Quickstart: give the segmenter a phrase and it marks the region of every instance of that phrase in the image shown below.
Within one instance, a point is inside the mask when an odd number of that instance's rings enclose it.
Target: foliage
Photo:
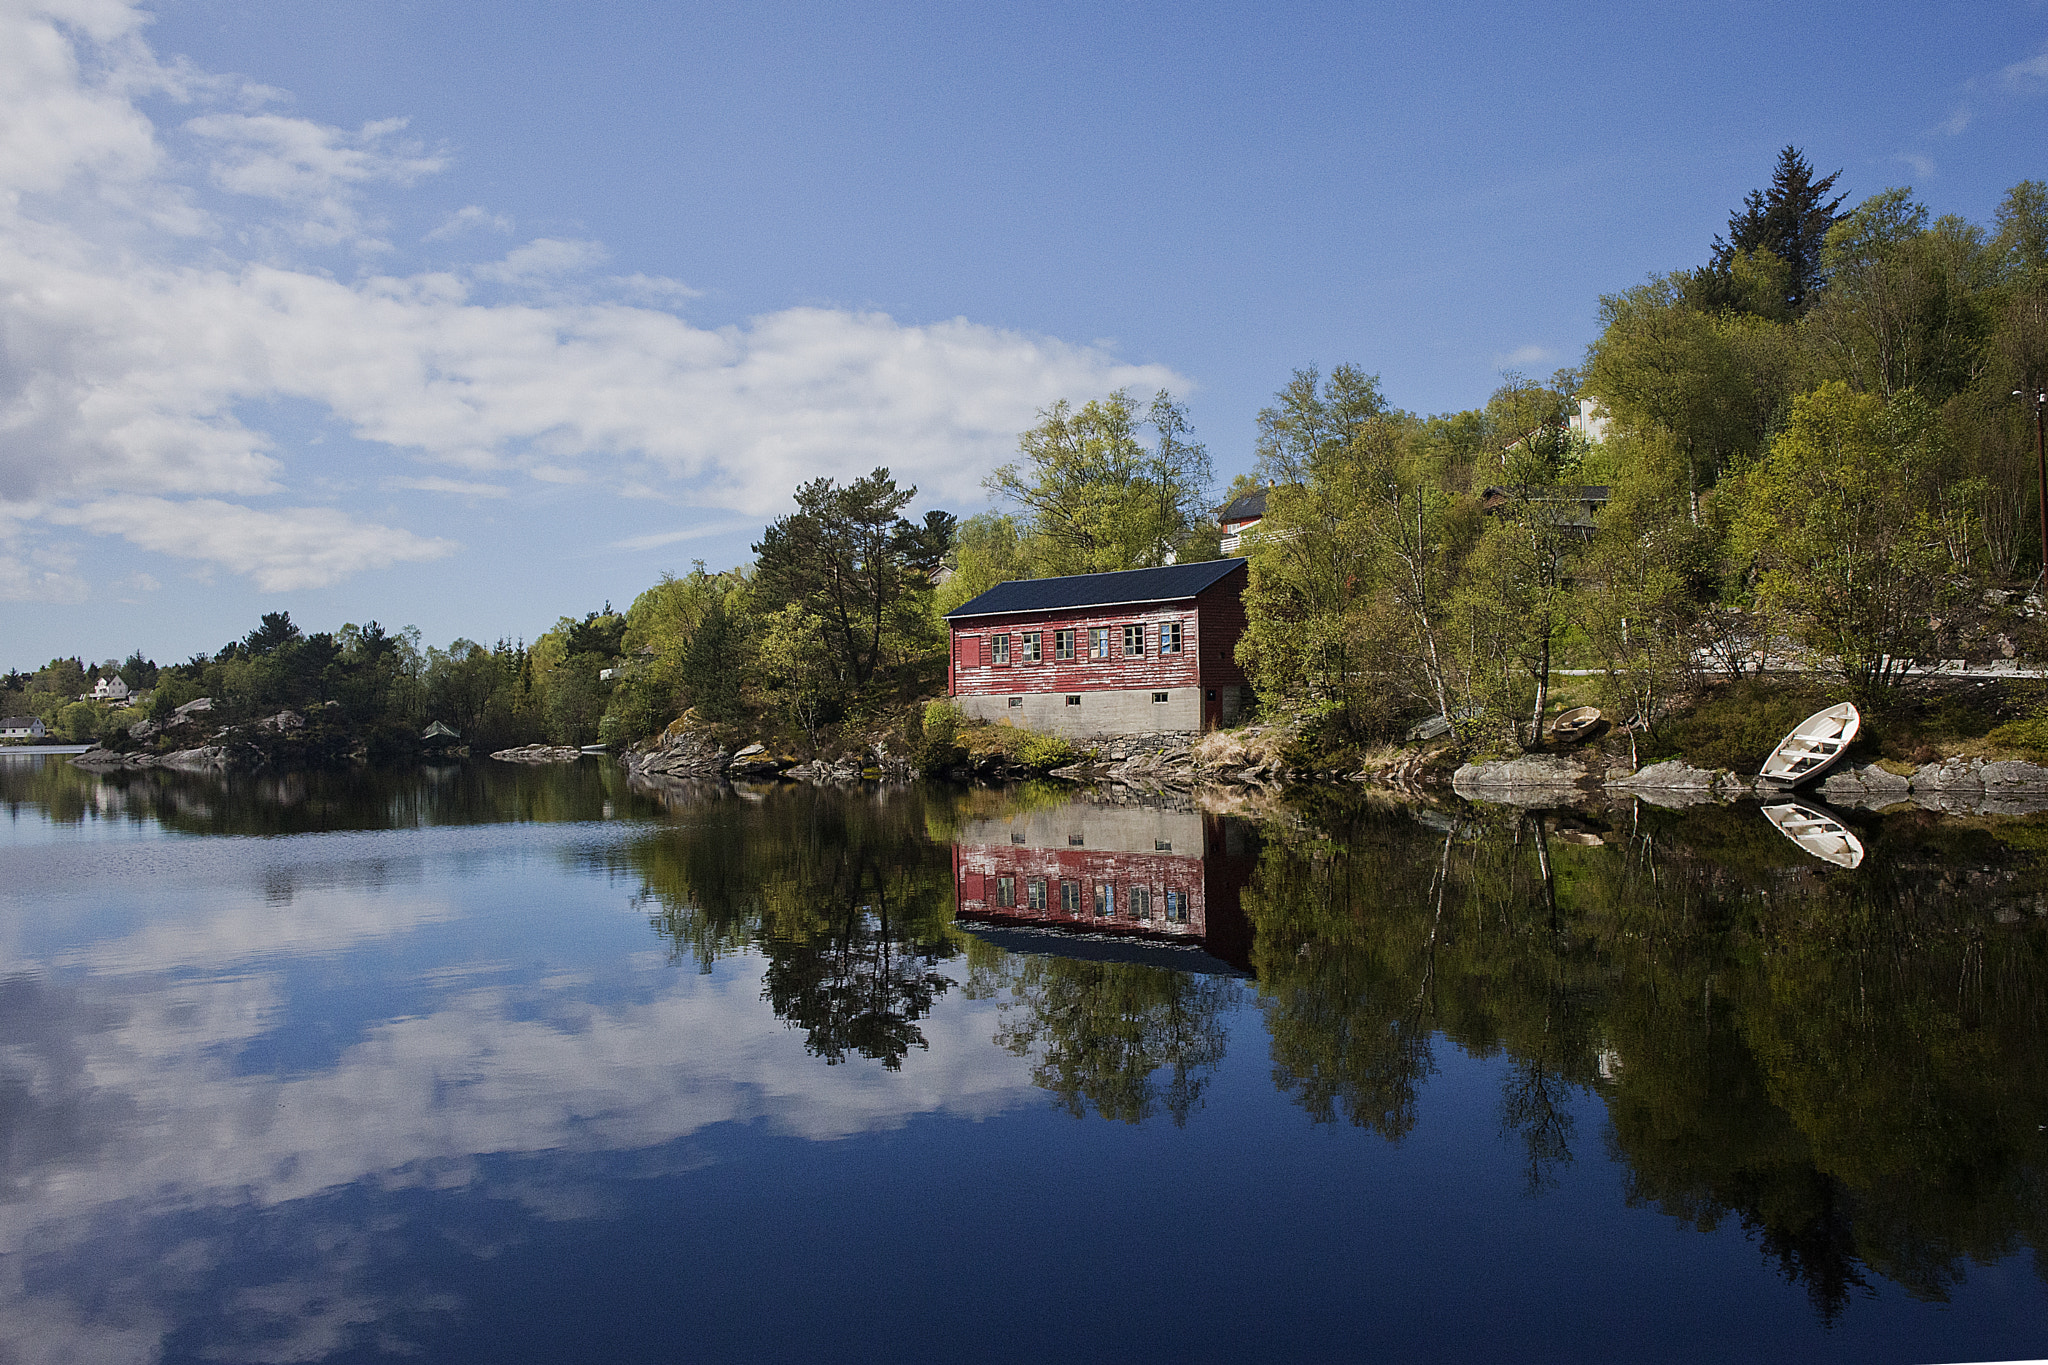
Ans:
[[[763,620],[813,621],[819,647],[814,664],[829,677],[830,687],[820,686],[814,706],[819,718],[838,712],[855,691],[881,679],[887,669],[940,648],[937,627],[926,608],[931,576],[951,547],[954,529],[952,516],[938,511],[916,526],[900,515],[917,491],[898,488],[884,468],[841,487],[827,477],[801,485],[795,496],[798,510],[774,521],[754,548],[758,558],[753,587]],[[783,676],[790,678],[794,660],[782,659]],[[785,615],[793,607],[801,617]]]
[[[1727,240],[1715,237],[1709,277],[1729,295],[1737,292],[1743,267],[1764,256],[1780,265],[1775,297],[1744,300],[1747,307],[1770,317],[1802,313],[1826,280],[1825,244],[1845,196],[1828,197],[1841,172],[1816,180],[1799,149],[1789,146],[1782,150],[1768,190],[1750,192],[1740,210],[1731,216]]]
[[[1908,390],[1888,402],[1835,381],[1795,401],[1788,425],[1762,464],[1744,476],[1734,542],[1757,567],[1759,601],[1783,614],[1814,665],[1842,678],[1860,698],[1873,698],[1889,690],[1912,662],[1933,656],[1938,639],[1932,622],[1959,596],[1955,557],[1944,540],[1943,515],[1968,520],[1969,509],[1949,504],[1958,491],[1944,482],[1944,461],[1934,412]]]
[[[1018,505],[1029,517],[1021,552],[1036,576],[1087,573],[1154,567],[1175,562],[1205,535],[1213,542],[1209,502],[1211,467],[1205,447],[1193,441],[1186,406],[1161,389],[1142,413],[1129,391],[1119,391],[1074,408],[1064,398],[1038,413],[1039,423],[1018,438],[1022,461],[1001,466],[985,481],[990,493]],[[1151,426],[1155,440],[1149,449],[1139,440],[1140,427]]]

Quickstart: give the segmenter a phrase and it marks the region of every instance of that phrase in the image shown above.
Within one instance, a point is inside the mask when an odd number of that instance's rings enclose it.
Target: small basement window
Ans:
[[[1023,698],[1020,696],[1012,696],[1007,699],[1007,706],[1011,709],[1020,709],[1023,705]]]
[[[1080,707],[1082,698],[1078,695],[1067,695],[1065,698],[1065,704],[1070,707]]]
[[[1164,691],[1156,691],[1152,693],[1152,702],[1156,704],[1165,703],[1169,701],[1169,693]]]

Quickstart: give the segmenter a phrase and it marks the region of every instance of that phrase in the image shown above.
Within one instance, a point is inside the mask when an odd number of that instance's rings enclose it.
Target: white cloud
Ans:
[[[619,292],[622,297],[663,306],[671,306],[700,297],[705,292],[681,281],[665,277],[636,273],[632,275],[610,277],[604,282]]]
[[[480,206],[469,205],[453,213],[439,226],[424,235],[422,240],[429,241],[449,240],[480,228],[508,234],[513,230],[513,221],[509,216],[491,214]]]
[[[502,498],[509,496],[510,489],[503,485],[430,476],[416,478],[394,477],[384,481],[386,488],[443,493],[472,497]]]
[[[322,587],[361,571],[445,557],[458,547],[450,540],[425,538],[401,529],[357,521],[336,508],[312,507],[261,510],[213,499],[173,500],[124,494],[53,513],[49,519],[98,533],[118,535],[146,550],[216,564],[247,575],[266,592]]]
[[[609,257],[601,244],[585,240],[541,238],[512,250],[500,261],[476,266],[471,273],[479,279],[508,284],[527,284],[582,271],[599,264]]]
[[[2031,91],[2048,83],[2048,48],[2038,54],[2005,67],[2000,73],[2000,78],[2008,85]]]
[[[1548,363],[1558,358],[1558,353],[1554,349],[1534,344],[1526,344],[1495,358],[1495,368],[1502,370],[1519,370]]]
[[[446,166],[445,159],[396,140],[408,121],[400,118],[367,123],[355,134],[300,118],[268,113],[255,114],[217,113],[188,120],[185,130],[216,148],[209,170],[213,183],[232,193],[271,200],[295,209],[304,215],[292,228],[306,242],[327,246],[360,238],[365,228],[355,205],[362,188],[375,183],[409,184]]]
[[[926,325],[828,307],[795,307],[712,329],[665,311],[697,291],[647,274],[592,278],[607,253],[598,242],[542,237],[466,269],[345,279],[285,258],[296,247],[369,246],[383,216],[370,198],[431,174],[444,158],[402,140],[399,119],[348,131],[260,110],[276,93],[157,62],[140,39],[138,10],[115,0],[55,0],[0,12],[0,501],[28,508],[27,518],[127,538],[144,549],[245,574],[264,587],[332,582],[360,569],[445,555],[453,545],[373,522],[367,508],[256,510],[244,500],[309,487],[379,486],[375,462],[387,454],[446,467],[446,484],[388,484],[485,498],[507,472],[550,481],[588,481],[621,497],[660,497],[752,518],[773,514],[805,478],[851,478],[881,464],[937,502],[979,503],[981,475],[1008,455],[1040,406],[1124,386],[1190,388],[1167,367],[1124,364],[1107,351],[957,319]],[[351,469],[265,428],[257,414],[281,403],[309,404],[365,444]],[[174,131],[205,151],[203,174],[226,198],[187,181],[136,101],[144,91],[201,106]],[[432,236],[510,225],[473,206],[454,212]],[[39,591],[17,558],[0,592]],[[574,279],[578,297],[551,294]],[[473,298],[480,284],[509,293]]]
[[[611,543],[613,548],[631,551],[642,551],[660,548],[690,540],[725,534],[745,529],[754,523],[735,520],[727,520],[663,532],[628,537]]]

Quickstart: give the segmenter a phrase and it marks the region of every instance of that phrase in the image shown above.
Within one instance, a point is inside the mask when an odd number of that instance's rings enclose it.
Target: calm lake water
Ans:
[[[60,758],[2,756],[0,786],[0,1359],[113,1361],[852,1359],[1981,1360],[2048,1354],[2048,819],[1852,816],[1867,857],[1851,871],[1806,855],[1750,806],[1589,816],[1361,805],[1266,822],[1072,801],[1064,792],[639,791],[598,760],[538,771],[491,764],[401,774],[233,779],[79,772]]]

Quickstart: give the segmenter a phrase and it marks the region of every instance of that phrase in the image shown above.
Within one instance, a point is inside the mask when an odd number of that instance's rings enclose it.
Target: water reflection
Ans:
[[[1583,1146],[1564,1101],[1575,1090],[1599,1095],[1607,1110],[1609,1154],[1627,1165],[1630,1197],[1705,1230],[1733,1217],[1832,1320],[1871,1270],[1924,1298],[1942,1300],[1969,1264],[2048,1247],[2048,1186],[2041,1135],[2048,1109],[2043,1033],[2048,937],[2042,930],[2044,827],[2037,821],[1940,822],[1916,811],[1871,819],[1872,858],[1854,875],[1817,865],[1787,842],[1758,843],[1753,811],[1706,808],[1687,813],[1632,812],[1596,846],[1552,840],[1546,813],[1471,815],[1432,835],[1404,812],[1366,809],[1332,821],[1314,837],[1271,837],[1246,899],[1278,1082],[1318,1122],[1345,1118],[1397,1139],[1410,1129],[1438,1036],[1470,1054],[1507,1054],[1501,1127],[1525,1154],[1530,1188],[1542,1189]]]
[[[1033,1062],[1032,1078],[1066,1111],[1138,1123],[1160,1111],[1184,1126],[1225,1055],[1227,1031],[1221,1021],[1243,996],[1236,978],[1250,973],[1251,934],[1240,896],[1255,864],[1255,838],[1244,823],[1161,804],[1114,804],[1071,798],[1024,801],[964,818],[953,833],[953,882],[957,920],[975,936],[972,990],[1007,996],[996,1043]]]
[[[1068,792],[673,788],[655,798],[594,765],[255,781],[0,764],[8,877],[0,899],[0,1320],[85,1358],[146,1358],[180,1332],[184,1354],[273,1360],[435,1342],[479,1318],[462,1267],[569,1224],[613,1225],[655,1190],[684,1189],[709,1162],[744,1163],[769,1133],[806,1143],[902,1129],[923,1117],[979,1121],[918,1135],[915,1162],[1004,1150],[1031,1172],[1110,1133],[1184,1154],[1239,1140],[1265,1148],[1313,1133],[1332,1168],[1311,1202],[1350,1200],[1415,1148],[1453,1149],[1441,1126],[1453,1083],[1482,1090],[1489,1155],[1459,1158],[1461,1188],[1500,1168],[1517,1206],[1645,1237],[1587,1171],[1614,1170],[1627,1205],[1661,1227],[1742,1234],[1827,1324],[1852,1322],[1862,1297],[1955,1298],[1979,1264],[2026,1277],[2017,1257],[2047,1249],[2048,821],[1896,812],[1842,823],[1867,851],[1856,869],[1822,863],[1741,807],[1570,814],[1347,802],[1256,823],[1181,807],[1076,800]],[[1526,1215],[1466,1192],[1432,1215],[1474,1230]],[[1283,1185],[1290,1209],[1259,1223],[1286,1247],[1315,1220]],[[1516,1275],[1482,1253],[1448,1264],[1447,1283]],[[987,1216],[978,1194],[930,1215],[946,1225]],[[1078,1202],[1098,1197],[1079,1158],[1063,1174]],[[150,833],[280,833],[293,839],[144,838]],[[1341,1245],[1303,1242],[1297,1272]]]

